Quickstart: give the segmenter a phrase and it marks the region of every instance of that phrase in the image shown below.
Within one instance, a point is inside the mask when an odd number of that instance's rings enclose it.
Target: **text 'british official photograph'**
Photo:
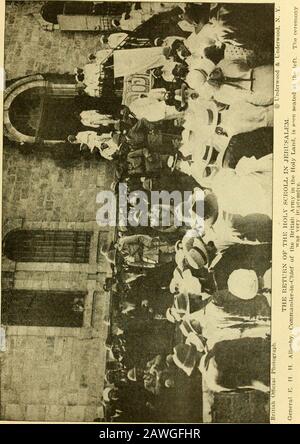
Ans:
[[[6,1],[5,6],[5,85],[3,109],[3,182],[1,334],[1,421],[193,423],[269,423],[272,231],[274,4],[224,3],[49,1]]]

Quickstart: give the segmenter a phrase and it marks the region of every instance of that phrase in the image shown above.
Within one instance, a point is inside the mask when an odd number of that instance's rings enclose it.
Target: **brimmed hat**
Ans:
[[[176,321],[174,316],[173,315],[171,311],[171,308],[168,308],[166,311],[166,319],[170,322],[174,324],[175,324]]]
[[[237,269],[232,272],[229,277],[227,282],[228,286],[228,290],[235,296],[241,299],[248,300],[253,298],[257,295],[259,286],[257,276],[255,270],[243,269]]]
[[[195,332],[194,331],[190,331],[186,339],[186,344],[189,345],[195,346],[197,351],[201,353],[205,352],[207,348],[206,345],[206,341],[203,337],[199,335]]]
[[[101,44],[105,44],[108,43],[103,40],[107,40],[107,36],[104,34],[103,33],[100,37],[100,42]]]
[[[110,402],[111,398],[111,393],[114,389],[114,387],[108,387],[104,388],[102,395],[104,403],[105,402]]]
[[[170,322],[174,324],[174,323],[182,321],[181,320],[181,319],[180,315],[179,315],[173,305],[172,307],[168,308],[166,312],[166,319]]]
[[[205,193],[204,202],[204,214],[205,220],[207,217],[212,218],[212,223],[213,223],[217,220],[219,213],[219,209],[217,197],[214,193],[210,192],[212,193],[206,194]]]
[[[136,382],[137,380],[136,369],[135,367],[131,369],[130,369],[127,374],[127,378],[131,381]]]
[[[186,337],[191,333],[195,331],[193,329],[189,322],[185,319],[184,319],[180,325],[180,329],[182,334]]]
[[[208,89],[208,92],[205,83],[207,79],[207,75],[206,77],[204,70],[198,70],[192,69],[194,70],[190,70],[186,77],[186,81],[190,87],[190,88],[194,89],[199,93],[201,97],[207,97],[210,91]]]
[[[208,264],[208,259],[209,261],[207,250],[205,245],[201,237],[186,237],[184,240],[183,249],[185,253],[185,257],[188,263],[192,268],[196,269],[200,269]]]
[[[77,140],[75,135],[68,135],[67,140],[68,142],[73,144],[78,143],[79,145],[79,142]]]
[[[112,383],[110,382],[110,378],[114,373],[114,371],[112,370],[107,370],[104,377],[104,381],[108,384]]]
[[[181,103],[181,107],[185,107],[186,106],[188,102],[188,98],[187,98],[185,93],[188,88],[189,90],[189,86],[185,83],[182,83],[180,89],[176,89],[175,92],[175,100],[176,100]]]
[[[155,38],[153,42],[154,44],[154,46],[161,46],[163,43],[163,39],[160,37],[156,37],[158,38]],[[162,42],[162,44],[158,44],[160,43],[161,40]]]
[[[199,320],[195,319],[196,318],[192,318],[190,319],[189,320],[189,324],[191,328],[196,334],[201,335],[202,333],[202,326]]]
[[[115,418],[119,418],[121,416],[122,412],[123,411],[116,410],[114,414],[110,417],[111,419],[111,420]]]
[[[117,189],[117,188],[119,184],[119,181],[118,180],[114,180],[111,184],[110,188],[112,192],[113,191],[115,194]]]
[[[187,295],[183,293],[179,293],[174,295],[174,307],[179,315],[182,317],[187,313],[191,312],[190,311],[190,303],[188,295]]]
[[[197,350],[195,346],[186,344],[179,344],[173,348],[173,360],[176,365],[181,369],[190,377],[192,373],[196,364],[197,352]]]
[[[167,166],[170,168],[172,172],[175,170],[177,161],[178,159],[178,154],[173,155],[175,156],[169,156],[168,160],[167,161]]]
[[[115,361],[115,358],[111,349],[111,347],[105,346],[106,350],[106,362]]]
[[[146,178],[142,181],[142,185],[145,190],[150,191],[152,190],[153,186],[153,179],[151,178]]]
[[[187,79],[186,80],[188,84],[190,79],[195,80],[191,83],[193,84],[197,83],[197,87],[201,86],[206,82],[208,78],[210,73],[215,69],[215,64],[210,60],[206,58],[203,58],[197,63],[192,64],[191,68],[188,75]],[[195,75],[194,79],[193,78]]]
[[[119,28],[120,27],[120,23],[119,20],[115,19],[113,19],[112,22],[111,21],[113,27],[115,28]]]
[[[176,240],[175,246],[175,250],[176,252],[182,250],[183,246],[182,245],[182,240],[178,240],[177,242]]]
[[[208,125],[213,131],[217,127],[218,121],[218,112],[215,108],[215,107],[210,105],[199,109],[197,116],[197,118],[201,117],[204,124]]]
[[[213,101],[191,100],[189,103],[189,107],[195,115],[193,118],[193,123],[197,130],[197,131],[201,130],[201,126],[205,130],[209,129],[207,136],[211,135],[212,132],[214,132],[218,124],[218,120],[219,112],[217,105]]]
[[[272,289],[272,270],[270,267],[265,273],[263,277],[263,284],[264,288]]]

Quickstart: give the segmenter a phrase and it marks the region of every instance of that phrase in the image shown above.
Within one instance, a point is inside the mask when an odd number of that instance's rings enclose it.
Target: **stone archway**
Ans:
[[[14,127],[11,121],[9,112],[12,105],[15,99],[21,94],[30,89],[35,88],[46,88],[48,83],[41,75],[32,75],[34,76],[29,76],[16,81],[5,90],[4,97],[4,110],[3,114],[4,128],[4,135],[9,139],[13,141],[18,142],[22,144],[25,143],[34,144],[36,140],[35,136],[24,134]]]
[[[30,144],[41,143],[48,145],[64,142],[66,138],[59,134],[55,134],[55,121],[52,126],[52,131],[48,131],[51,126],[51,118],[55,118],[55,113],[56,107],[65,111],[67,115],[71,102],[77,94],[75,83],[60,83],[47,80],[43,75],[31,75],[18,80],[13,83],[5,90],[4,97],[4,135],[10,140],[22,144]],[[52,108],[52,117],[50,112]],[[49,128],[47,132],[47,124]],[[18,115],[16,118],[16,111]]]

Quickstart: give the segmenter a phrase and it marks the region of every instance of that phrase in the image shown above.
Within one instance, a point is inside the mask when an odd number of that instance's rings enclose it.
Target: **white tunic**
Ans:
[[[112,117],[111,115],[100,114],[97,110],[85,110],[87,111],[82,111],[80,115],[81,121],[84,126],[94,127],[96,128],[100,126],[100,125],[107,126],[116,122]]]

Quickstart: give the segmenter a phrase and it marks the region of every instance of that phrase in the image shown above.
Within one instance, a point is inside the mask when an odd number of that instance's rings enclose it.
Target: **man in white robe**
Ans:
[[[197,91],[201,98],[206,99],[214,99],[219,102],[228,105],[238,102],[245,101],[258,106],[266,106],[272,104],[274,95],[273,86],[274,74],[272,65],[259,66],[259,67],[252,69],[242,60],[229,61],[224,59],[216,65],[208,59],[203,58],[198,60],[191,68],[186,78],[188,85]]]

